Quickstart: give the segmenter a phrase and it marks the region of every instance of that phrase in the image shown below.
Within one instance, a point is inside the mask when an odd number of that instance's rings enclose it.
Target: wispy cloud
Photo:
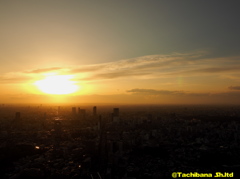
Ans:
[[[23,83],[32,79],[31,77],[25,76],[8,77],[4,76],[0,76],[0,83],[4,84],[17,83]]]
[[[227,88],[231,89],[229,90],[240,90],[240,86],[231,86]]]
[[[144,95],[150,95],[154,96],[167,95],[186,96],[208,96],[217,95],[217,93],[213,94],[215,93],[195,93],[187,91],[168,90],[164,90],[150,89],[143,89],[135,88],[133,89],[125,91],[128,93]]]
[[[177,67],[182,67],[186,65],[192,65],[196,63],[195,61],[199,60],[199,57],[206,53],[200,52],[196,53],[192,53],[180,54],[178,53],[170,55],[153,55],[145,56],[134,58],[121,60],[108,63],[99,64],[88,66],[82,66],[79,68],[74,68],[68,72],[76,73],[91,72],[88,77],[83,79],[87,80],[110,79],[119,78],[144,76],[148,75],[150,79],[151,78],[159,75],[156,73],[169,71],[169,68],[172,68],[172,70]]]
[[[147,89],[142,89],[134,88],[136,89],[127,90],[128,93],[140,94],[149,95],[174,95],[172,94],[177,95],[181,95],[186,93],[182,91],[175,91],[167,90],[163,90]]]
[[[230,92],[232,91],[226,92],[218,92],[214,93],[204,92],[200,93],[185,91],[166,90],[148,89],[144,89],[134,88],[136,89],[132,89],[125,91],[128,93],[134,94],[154,96],[169,95],[181,96],[190,97],[204,97],[202,96],[209,97],[240,97],[240,92]],[[236,87],[232,87],[236,90],[240,90],[240,86],[234,86]]]
[[[240,75],[240,57],[213,58],[209,58],[206,56],[207,52],[199,51],[200,52],[186,53],[175,53],[168,55],[151,55],[115,61],[104,63],[77,66],[61,67],[62,66],[34,69],[30,69],[23,72],[19,72],[21,79],[34,77],[42,75],[46,73],[52,72],[58,74],[70,74],[75,76],[74,80],[84,81],[109,80],[117,79],[122,78],[128,79],[143,78],[145,79],[168,78],[179,76],[183,76],[192,77],[190,76],[214,75],[225,76],[226,78],[234,74],[235,76]],[[4,78],[0,78],[0,81],[21,81],[16,74],[14,77],[10,77],[6,73]]]
[[[11,72],[4,74],[0,76],[0,83],[25,83],[29,81],[35,80],[40,78],[44,76],[41,76],[47,73],[54,73],[58,74],[59,73],[63,73],[63,72],[68,70],[68,69],[60,67],[50,67],[48,68],[30,69],[31,70],[16,72]]]
[[[11,73],[7,73],[0,76],[0,84],[7,84],[20,83],[24,83],[24,82],[32,80],[32,77],[29,75],[23,74],[25,73],[17,72],[9,72]]]
[[[99,73],[89,77],[81,78],[81,80],[88,80],[86,81],[91,80],[89,81],[96,80],[113,79],[119,78],[123,78],[125,77],[125,78],[141,76],[146,76],[152,74],[149,72],[140,72],[124,70],[119,70],[121,71],[111,72]]]
[[[49,68],[44,68],[36,69],[28,71],[25,71],[25,73],[43,73],[57,71],[62,69],[64,68],[58,67],[51,67]]]
[[[202,74],[210,75],[214,75],[218,74],[222,75],[226,74],[227,75],[240,72],[240,57],[216,58],[205,58],[205,53],[201,52],[192,53],[165,55],[153,55],[140,57],[129,59],[122,60],[109,63],[100,64],[92,66],[83,66],[79,69],[76,68],[71,70],[70,72],[80,73],[89,72],[82,80],[94,80],[105,79],[124,78],[139,77],[143,76],[149,78],[167,78],[172,76],[181,75],[185,76],[198,75],[204,75]]]
[[[78,73],[82,73],[93,72],[100,71],[104,68],[105,68],[106,65],[104,64],[97,64],[93,65],[87,65],[79,67],[74,67],[76,68],[68,69],[70,70],[69,73],[75,73],[73,74]]]
[[[187,71],[184,73],[215,73],[230,72],[238,72],[240,69],[240,65],[236,65],[238,66],[234,66],[218,67],[214,67],[206,68],[191,70],[192,71]]]

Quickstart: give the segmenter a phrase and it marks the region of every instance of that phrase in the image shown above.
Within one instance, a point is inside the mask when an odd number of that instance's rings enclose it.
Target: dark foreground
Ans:
[[[220,106],[118,106],[113,110],[114,106],[98,106],[94,108],[86,106],[75,107],[69,106],[32,106],[2,105],[0,109],[0,178],[20,179],[24,178],[54,178],[59,179],[64,178],[103,179],[145,179],[172,178],[172,172],[183,172],[177,174],[179,178],[191,175],[197,177],[203,175],[214,178],[215,175],[225,178],[233,174],[233,178],[240,178],[240,106]]]

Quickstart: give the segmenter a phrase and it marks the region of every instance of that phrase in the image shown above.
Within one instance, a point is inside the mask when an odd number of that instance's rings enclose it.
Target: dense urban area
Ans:
[[[235,177],[239,176],[240,166],[240,128],[239,124],[240,118],[240,106],[204,106],[190,105],[186,106],[142,105],[83,105],[79,104],[67,105],[48,105],[44,104],[32,105],[0,104],[0,178],[6,179],[47,178],[59,179],[63,178],[90,179],[145,179],[172,178],[172,172],[196,172],[200,173],[233,172]]]

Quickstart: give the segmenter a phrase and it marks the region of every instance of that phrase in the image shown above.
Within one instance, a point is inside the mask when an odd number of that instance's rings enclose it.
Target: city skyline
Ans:
[[[199,1],[195,2],[187,1],[174,2],[164,1],[128,1],[114,2],[106,0],[102,1],[40,1],[36,2],[24,0],[25,1],[0,1],[0,18],[2,26],[0,33],[1,42],[0,57],[0,84],[1,92],[0,97],[2,103],[42,103],[46,102],[93,103],[121,103],[144,104],[240,104],[240,49],[239,44],[240,40],[238,19],[239,15],[238,1]],[[56,79],[40,86],[36,85],[39,81],[53,77],[59,78],[59,84]],[[76,87],[61,91],[48,90],[51,85],[60,89],[73,85]]]

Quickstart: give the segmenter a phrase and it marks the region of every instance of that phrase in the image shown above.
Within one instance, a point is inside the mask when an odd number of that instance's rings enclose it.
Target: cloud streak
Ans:
[[[152,95],[182,95],[186,93],[182,91],[175,91],[167,90],[163,90],[147,89],[140,89],[136,88],[134,89],[128,90],[125,92],[136,94]]]
[[[82,78],[82,80],[99,80],[119,78],[130,78],[139,77],[143,76],[147,78],[166,78],[173,77],[177,75],[189,76],[194,75],[221,75],[235,73],[240,73],[240,57],[216,58],[206,58],[203,52],[197,52],[195,53],[178,54],[166,55],[153,55],[140,57],[101,64],[97,64],[93,66],[84,66],[70,70],[69,73],[73,72],[77,74],[80,73],[88,73],[87,77]]]
[[[56,71],[63,69],[64,68],[58,67],[52,67],[48,68],[44,68],[36,69],[24,72],[27,73],[38,73],[36,74],[41,73],[45,73],[49,72]]]
[[[197,93],[185,91],[166,90],[148,89],[143,89],[135,88],[125,91],[128,93],[142,95],[156,96],[167,95],[179,96],[188,97],[208,97],[240,97],[240,92],[227,92],[209,93],[204,92],[200,93]],[[240,90],[240,86],[234,86],[236,87],[232,87],[236,90]]]
[[[232,86],[228,87],[228,89],[233,90],[240,90],[240,86]]]
[[[31,77],[25,76],[8,77],[4,76],[0,76],[0,83],[5,84],[19,83],[23,83],[32,79]]]
[[[212,75],[227,76],[236,75],[240,74],[240,57],[212,58],[206,58],[206,52],[200,51],[201,52],[185,53],[176,53],[168,55],[151,55],[116,61],[105,63],[67,67],[53,67],[34,69],[26,71],[19,73],[21,77],[20,76],[19,80],[17,76],[14,77],[0,78],[0,81],[10,81],[15,82],[21,81],[21,79],[39,76],[49,72],[53,72],[60,75],[63,74],[69,74],[74,75],[76,80],[81,81],[91,81],[93,82],[99,80],[110,80],[123,78],[124,79],[140,79],[142,78],[147,79],[151,79],[172,78],[178,76],[184,76],[188,77],[193,76]],[[4,75],[8,77],[8,74]]]
[[[146,76],[146,75],[150,78],[154,76],[154,74],[161,72],[169,71],[169,67],[174,67],[173,68],[190,64],[194,64],[203,53],[204,52],[198,53],[181,54],[163,55],[152,55],[140,57],[129,59],[121,60],[113,62],[88,66],[83,66],[79,68],[75,68],[69,71],[69,73],[81,73],[88,72],[92,73],[87,78],[83,78],[83,80],[90,80],[109,79],[131,77]]]

